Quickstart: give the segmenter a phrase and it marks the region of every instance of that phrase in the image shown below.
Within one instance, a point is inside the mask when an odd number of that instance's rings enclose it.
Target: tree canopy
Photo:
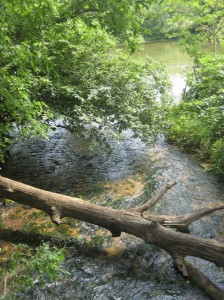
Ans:
[[[129,52],[133,52],[139,45],[143,19],[142,12],[152,1],[111,1],[107,0],[85,1],[34,0],[16,1],[9,1],[3,0],[0,7],[1,43],[0,49],[1,53],[0,122],[0,155],[3,160],[5,146],[11,141],[10,134],[16,128],[26,137],[32,134],[46,135],[49,119],[62,118],[78,135],[88,131],[89,136],[98,138],[100,134],[96,127],[96,124],[112,129],[111,132],[120,134],[124,129],[131,128],[136,135],[143,137],[155,137],[161,128],[161,121],[164,116],[164,107],[168,93],[168,80],[162,67],[150,61],[145,64],[131,60],[117,45],[126,45]]]
[[[174,1],[170,0],[163,0],[163,8],[167,14],[167,23],[169,28],[170,36],[177,38],[183,38],[186,49],[190,55],[196,56],[200,54],[201,50],[201,44],[210,43],[212,44],[213,52],[216,53],[218,44],[223,43],[223,24],[224,20],[223,15],[224,4],[222,0],[206,0],[202,1],[196,0],[185,1],[181,0]]]

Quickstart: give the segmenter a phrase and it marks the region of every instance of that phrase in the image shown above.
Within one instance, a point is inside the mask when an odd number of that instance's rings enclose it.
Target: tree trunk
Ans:
[[[111,231],[113,237],[119,236],[123,232],[129,233],[142,239],[147,243],[156,245],[166,250],[174,259],[180,272],[194,281],[200,281],[205,291],[208,285],[208,281],[200,279],[205,277],[186,263],[185,259],[186,255],[199,257],[212,262],[219,266],[224,267],[224,245],[214,240],[209,240],[187,234],[189,231],[188,226],[194,221],[216,210],[224,209],[224,204],[213,207],[204,208],[192,213],[181,216],[155,216],[149,215],[146,211],[151,207],[171,188],[177,183],[171,182],[165,185],[148,201],[144,204],[133,209],[122,210],[105,207],[87,202],[80,199],[46,191],[23,184],[0,176],[0,197],[10,199],[15,201],[41,210],[45,212],[50,216],[52,221],[58,225],[64,222],[61,220],[65,217],[71,217],[103,227]],[[224,299],[224,292],[220,290],[217,286],[213,285],[210,290],[214,291],[214,299]],[[208,293],[211,298],[213,292]],[[174,228],[175,230],[169,228]]]

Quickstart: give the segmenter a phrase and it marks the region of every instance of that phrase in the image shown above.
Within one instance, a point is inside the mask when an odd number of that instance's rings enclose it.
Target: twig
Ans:
[[[7,281],[10,275],[8,276],[6,275],[4,279],[4,285],[3,294],[2,298],[4,299],[6,295],[7,285]]]
[[[176,229],[180,231],[180,232],[189,233],[189,229],[188,228],[191,223],[215,211],[221,210],[224,209],[224,205],[219,206],[200,209],[191,213],[188,213],[184,215],[178,216],[166,216],[160,215],[162,216],[155,216],[153,215],[149,216],[145,216],[144,214],[144,218],[149,221],[153,221],[152,220],[156,221],[160,224],[165,227],[171,227]]]

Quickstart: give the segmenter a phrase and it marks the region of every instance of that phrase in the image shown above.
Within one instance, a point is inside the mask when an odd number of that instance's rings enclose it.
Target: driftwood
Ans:
[[[185,256],[191,256],[198,257],[212,262],[221,267],[224,267],[224,245],[216,241],[189,235],[189,225],[194,221],[217,210],[224,209],[224,204],[213,207],[204,208],[197,211],[180,216],[159,216],[149,215],[147,210],[157,203],[166,192],[177,183],[171,181],[159,189],[151,199],[142,205],[132,209],[114,209],[98,205],[76,198],[50,192],[17,182],[0,176],[0,197],[10,199],[15,201],[41,210],[47,213],[55,224],[59,225],[63,223],[63,218],[68,217],[74,218],[106,228],[111,232],[113,237],[117,237],[123,232],[129,233],[142,239],[147,243],[156,245],[164,249],[173,257],[177,267],[183,275],[188,277],[208,294],[213,299],[224,299],[224,291],[222,291],[199,271],[197,270],[186,261]]]

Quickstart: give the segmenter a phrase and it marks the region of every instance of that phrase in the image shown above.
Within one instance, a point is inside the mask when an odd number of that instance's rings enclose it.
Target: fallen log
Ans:
[[[197,272],[185,262],[185,256],[195,256],[212,262],[219,266],[224,267],[224,245],[214,240],[210,240],[187,234],[189,230],[188,226],[194,221],[217,210],[224,209],[224,204],[220,204],[212,207],[204,208],[194,212],[181,216],[159,216],[149,215],[146,211],[158,202],[165,193],[177,183],[171,181],[159,189],[151,199],[142,205],[132,209],[114,209],[94,204],[80,199],[51,192],[40,189],[0,176],[0,197],[9,199],[41,210],[47,213],[55,224],[59,225],[63,223],[63,218],[68,217],[74,218],[106,228],[111,232],[113,237],[120,236],[121,232],[125,232],[141,238],[147,243],[156,245],[166,250],[174,258],[179,270],[184,276],[188,276],[193,281],[198,282],[202,278],[200,287],[207,291],[208,280],[207,282],[198,270]],[[224,299],[224,291],[222,291],[215,285],[213,285],[208,294],[212,298],[212,291],[214,291],[214,299]]]
[[[185,268],[187,272],[187,276],[190,280],[195,285],[202,290],[212,299],[217,300],[224,299],[224,295],[222,290],[220,289],[209,279],[201,272],[195,268],[192,264],[185,260],[183,262]]]

